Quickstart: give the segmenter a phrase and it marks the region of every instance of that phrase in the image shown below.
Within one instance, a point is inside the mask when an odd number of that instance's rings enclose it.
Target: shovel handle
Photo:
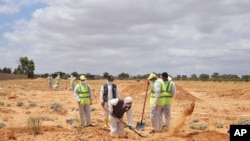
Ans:
[[[116,119],[117,119],[121,122],[126,126],[130,126],[128,124],[121,119],[116,116],[117,115],[111,114],[110,115]],[[131,130],[135,133],[141,137],[145,137],[144,136],[140,134],[140,133],[133,129],[129,129]]]
[[[141,124],[143,119],[145,107],[147,97],[148,87],[149,89],[149,84],[147,84],[146,92],[145,97],[143,108],[141,119]]]

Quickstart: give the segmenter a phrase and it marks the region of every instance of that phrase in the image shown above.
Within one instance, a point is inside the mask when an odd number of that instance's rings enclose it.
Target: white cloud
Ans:
[[[196,0],[186,1],[165,1],[161,0],[157,1],[145,0],[141,1],[123,0],[116,1],[104,0],[86,0],[82,1],[74,0],[42,0],[49,6],[35,10],[30,20],[19,19],[15,24],[13,32],[7,32],[3,34],[5,43],[8,47],[7,52],[13,52],[10,50],[15,50],[12,57],[8,56],[9,59],[15,60],[24,55],[34,60],[36,67],[36,73],[42,73],[60,71],[64,71],[68,73],[74,71],[101,74],[106,71],[115,74],[123,72],[134,75],[142,73],[169,71],[169,73],[174,75],[182,73],[190,74],[209,73],[217,72],[226,73],[247,73],[248,71],[235,68],[227,68],[233,64],[238,66],[247,64],[245,60],[250,59],[246,52],[249,51],[249,18],[249,8],[250,2],[246,1],[218,1],[214,0],[210,1],[200,1]],[[232,58],[231,54],[237,54],[237,58]],[[27,3],[32,1],[22,1],[17,7],[23,2]]]

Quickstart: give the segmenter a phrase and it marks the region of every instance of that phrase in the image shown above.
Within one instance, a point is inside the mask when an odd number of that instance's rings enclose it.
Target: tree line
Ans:
[[[20,57],[19,59],[17,68],[14,69],[13,74],[22,75],[27,75],[28,78],[39,78],[37,77],[47,78],[50,74],[54,79],[58,74],[60,75],[62,79],[66,79],[70,77],[70,75],[72,75],[79,79],[79,76],[83,74],[84,75],[89,79],[100,79],[107,78],[108,75],[111,75],[107,72],[104,72],[103,75],[97,75],[89,73],[83,73],[73,72],[70,74],[64,73],[66,72],[59,71],[49,74],[50,73],[38,74],[34,74],[35,66],[35,64],[33,60],[28,58],[27,56],[23,57]],[[249,82],[250,80],[250,75],[242,75],[241,77],[235,74],[220,74],[217,72],[215,72],[211,75],[203,73],[199,75],[193,74],[189,76],[185,75],[181,75],[171,76],[173,80],[183,80],[202,81],[242,81]],[[149,74],[145,74],[141,75],[131,76],[127,73],[121,72],[123,73],[118,74],[118,76],[114,76],[118,79],[123,80],[134,79],[136,80],[147,79],[147,78]],[[11,68],[3,67],[5,68],[0,68],[0,73],[7,73],[11,74],[12,72]],[[161,73],[155,73],[160,77]]]

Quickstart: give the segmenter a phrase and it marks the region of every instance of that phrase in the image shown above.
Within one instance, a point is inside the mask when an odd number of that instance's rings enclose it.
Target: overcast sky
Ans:
[[[174,76],[179,75],[186,75],[206,73],[210,75],[216,72],[220,74],[236,74],[240,76],[246,74],[250,74],[250,0],[0,0],[0,68],[6,67],[14,70],[18,65],[19,58],[26,56],[35,62],[35,74],[51,73],[59,71],[70,73],[75,71],[79,73],[88,73],[101,75],[105,72],[115,75],[122,73],[127,73],[131,75],[144,74],[152,72],[160,73],[165,71]]]

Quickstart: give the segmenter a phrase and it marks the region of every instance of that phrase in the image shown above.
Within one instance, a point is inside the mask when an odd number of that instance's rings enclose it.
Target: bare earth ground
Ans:
[[[172,113],[171,128],[167,131],[163,131],[159,133],[149,134],[151,127],[151,123],[149,117],[149,95],[147,101],[143,121],[146,125],[143,131],[137,131],[145,137],[140,137],[132,131],[125,127],[126,135],[129,137],[125,139],[114,139],[109,137],[109,130],[103,127],[102,118],[103,111],[99,101],[99,93],[101,86],[107,80],[87,80],[93,89],[95,98],[91,108],[92,121],[95,127],[85,127],[78,130],[71,125],[66,123],[66,119],[78,119],[77,105],[73,98],[73,93],[69,89],[69,80],[62,80],[60,88],[58,91],[48,88],[46,79],[37,79],[33,80],[25,79],[21,80],[0,80],[0,103],[3,103],[0,107],[0,123],[6,124],[6,127],[0,129],[0,141],[10,140],[25,141],[85,141],[89,140],[94,141],[124,140],[159,141],[229,141],[229,136],[227,132],[230,124],[234,124],[241,119],[250,119],[250,87],[249,83],[239,82],[204,82],[176,81],[178,94],[173,103],[172,108]],[[129,95],[133,97],[133,104],[134,128],[136,123],[141,121],[142,111],[146,88],[146,83],[142,81],[120,81],[116,81],[119,89],[121,97],[123,98]],[[43,118],[41,133],[37,135],[32,135],[27,129],[27,122],[28,118],[38,116]],[[56,112],[48,106],[54,103],[60,103],[63,108],[63,112]],[[204,124],[207,128],[203,130],[199,128],[192,129],[197,125],[202,128]],[[19,101],[24,102],[24,106],[16,106]],[[36,103],[37,106],[31,106],[30,103]]]

